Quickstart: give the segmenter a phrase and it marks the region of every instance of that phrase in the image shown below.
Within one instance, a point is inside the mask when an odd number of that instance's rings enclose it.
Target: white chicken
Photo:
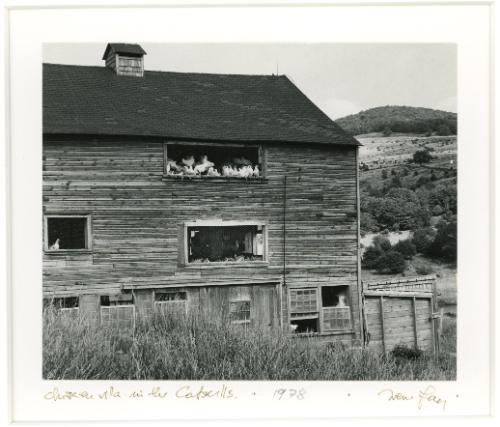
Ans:
[[[220,176],[220,172],[212,167],[210,167],[207,172],[207,176],[212,176],[216,177]]]
[[[240,177],[247,178],[252,176],[253,174],[253,170],[251,166],[247,165],[242,167],[238,170],[238,174]]]
[[[347,307],[346,300],[346,296],[344,295],[340,295],[338,296],[339,300],[337,306],[338,307]]]
[[[55,242],[48,248],[51,250],[59,250],[59,243],[60,239],[58,237]]]
[[[255,165],[255,166],[253,170],[253,176],[258,177],[260,176],[260,171],[258,165]]]
[[[239,171],[231,166],[226,166],[228,165],[224,166],[223,167],[223,176],[228,177],[240,176],[239,175]]]
[[[191,176],[197,175],[193,167],[191,166],[184,166],[183,171],[184,175]]]
[[[192,168],[195,162],[195,160],[193,155],[190,156],[182,159],[182,163],[187,167],[191,167]]]
[[[206,155],[205,155],[201,157],[201,162],[197,164],[194,168],[194,171],[198,174],[202,174],[206,172],[209,168],[213,168],[214,164],[213,162],[209,161]]]
[[[182,169],[181,168],[177,163],[176,161],[171,159],[167,159],[167,173],[169,174],[173,173],[178,172]]]

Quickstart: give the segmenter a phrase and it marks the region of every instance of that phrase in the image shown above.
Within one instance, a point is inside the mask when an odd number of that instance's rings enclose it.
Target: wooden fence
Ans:
[[[385,352],[391,351],[395,346],[400,345],[410,348],[417,348],[424,351],[431,351],[435,353],[439,352],[439,340],[441,326],[436,297],[436,276],[425,276],[421,277],[379,282],[363,282],[363,318],[365,325],[365,343],[371,348]]]

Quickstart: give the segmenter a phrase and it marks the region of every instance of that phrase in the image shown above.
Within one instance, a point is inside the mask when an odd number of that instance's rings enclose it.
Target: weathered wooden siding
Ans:
[[[411,348],[417,348],[428,351],[433,349],[433,335],[431,298],[414,298],[410,295],[397,297],[381,293],[380,297],[372,295],[365,297],[365,312],[367,323],[367,329],[370,336],[369,347],[381,350],[390,351],[397,345],[402,345]],[[415,308],[413,305],[415,300]]]
[[[417,348],[427,351],[439,351],[440,333],[439,328],[435,323],[435,314],[437,310],[437,298],[436,277],[432,275],[398,279],[398,278],[382,281],[371,281],[362,283],[364,306],[364,317],[366,324],[366,331],[369,337],[369,347],[387,352],[392,350],[397,344],[412,348]]]
[[[68,213],[92,215],[92,253],[44,253],[44,294],[107,293],[119,290],[122,284],[136,288],[156,286],[176,286],[222,282],[226,283],[280,281],[283,275],[284,176],[287,175],[286,224],[286,283],[288,287],[302,287],[324,285],[350,285],[354,327],[359,332],[359,305],[357,289],[357,220],[355,147],[266,144],[267,175],[265,180],[196,180],[163,178],[163,144],[159,141],[46,137],[44,143],[43,173],[44,177],[44,214]],[[183,266],[178,263],[179,232],[182,222],[215,218],[225,220],[253,220],[268,223],[269,264],[264,266],[246,264],[227,267]]]

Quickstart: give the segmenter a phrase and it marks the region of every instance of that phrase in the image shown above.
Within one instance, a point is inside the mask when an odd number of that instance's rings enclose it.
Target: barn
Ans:
[[[145,50],[137,44],[108,43],[104,51],[102,66],[43,64],[43,300],[70,313],[84,314],[96,322],[131,326],[139,319],[152,319],[158,312],[181,316],[202,312],[212,316],[223,316],[230,323],[267,329],[282,328],[299,337],[306,333],[320,339],[360,343],[363,335],[359,249],[358,141],[344,132],[284,75],[234,75],[145,71]]]

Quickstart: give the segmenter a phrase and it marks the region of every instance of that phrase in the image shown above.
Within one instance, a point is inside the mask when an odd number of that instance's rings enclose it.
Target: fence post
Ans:
[[[383,296],[380,296],[380,303],[381,321],[381,325],[382,341],[384,354],[386,354],[386,344],[385,339],[384,320],[384,311]]]
[[[414,295],[412,299],[413,311],[413,321],[415,340],[415,348],[418,349],[418,339],[417,320],[416,300],[416,298]]]

